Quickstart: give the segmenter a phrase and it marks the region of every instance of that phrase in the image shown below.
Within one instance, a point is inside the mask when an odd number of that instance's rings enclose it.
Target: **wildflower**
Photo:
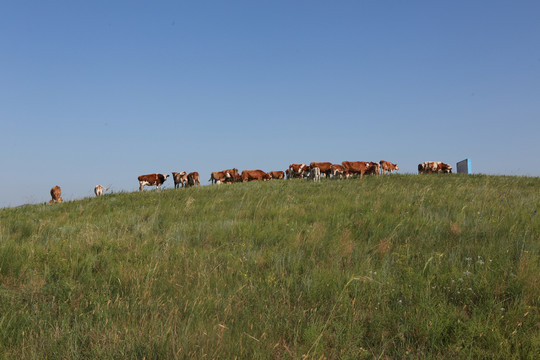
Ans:
[[[402,304],[402,300],[401,299],[397,301],[399,302],[397,303]]]
[[[470,276],[471,275],[471,271],[470,273],[468,270],[464,272],[465,277],[466,276]]]
[[[483,265],[484,263],[484,261],[480,260],[479,260],[476,262],[480,265]]]
[[[463,278],[459,278],[458,281],[463,282],[464,281]],[[468,272],[464,272],[465,275],[468,275],[466,273]]]
[[[499,310],[501,311],[505,311],[505,308],[503,307]]]
[[[465,260],[469,262],[472,261],[472,257],[466,257]]]

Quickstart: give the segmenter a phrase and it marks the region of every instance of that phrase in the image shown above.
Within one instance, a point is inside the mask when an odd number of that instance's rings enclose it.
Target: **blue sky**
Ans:
[[[65,201],[93,195],[95,184],[112,185],[114,191],[137,191],[139,174],[179,171],[198,171],[205,185],[211,171],[235,167],[241,169],[284,170],[290,163],[353,160],[398,162],[402,173],[416,172],[417,163],[428,160],[454,163],[470,157],[475,173],[540,176],[540,2],[532,1],[251,1],[20,1],[0,3],[0,142],[3,179],[14,179],[0,188],[0,207],[48,201],[51,186],[61,185]],[[170,178],[165,187],[173,187]]]

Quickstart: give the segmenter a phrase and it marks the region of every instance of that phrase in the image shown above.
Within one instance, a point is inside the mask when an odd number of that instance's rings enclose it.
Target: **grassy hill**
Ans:
[[[299,180],[241,184],[136,193],[122,193],[58,204],[47,204],[0,210],[0,357],[4,359],[68,359],[263,358],[273,359],[322,358],[350,359],[367,358],[540,358],[540,178],[445,175],[399,175],[341,181],[331,180],[315,183]]]

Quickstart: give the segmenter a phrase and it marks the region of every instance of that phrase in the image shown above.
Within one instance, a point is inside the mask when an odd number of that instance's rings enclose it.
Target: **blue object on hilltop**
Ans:
[[[470,159],[466,159],[457,163],[457,173],[472,174],[471,161]]]

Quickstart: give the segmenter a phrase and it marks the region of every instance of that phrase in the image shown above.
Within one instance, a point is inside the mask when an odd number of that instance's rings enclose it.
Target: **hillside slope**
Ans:
[[[502,358],[540,358],[540,213],[540,178],[449,175],[395,175],[343,181],[329,180],[317,184],[300,180],[264,182],[136,193],[123,193],[59,204],[43,204],[0,210],[0,356],[7,359],[112,358],[124,359],[203,358],[331,358]]]

